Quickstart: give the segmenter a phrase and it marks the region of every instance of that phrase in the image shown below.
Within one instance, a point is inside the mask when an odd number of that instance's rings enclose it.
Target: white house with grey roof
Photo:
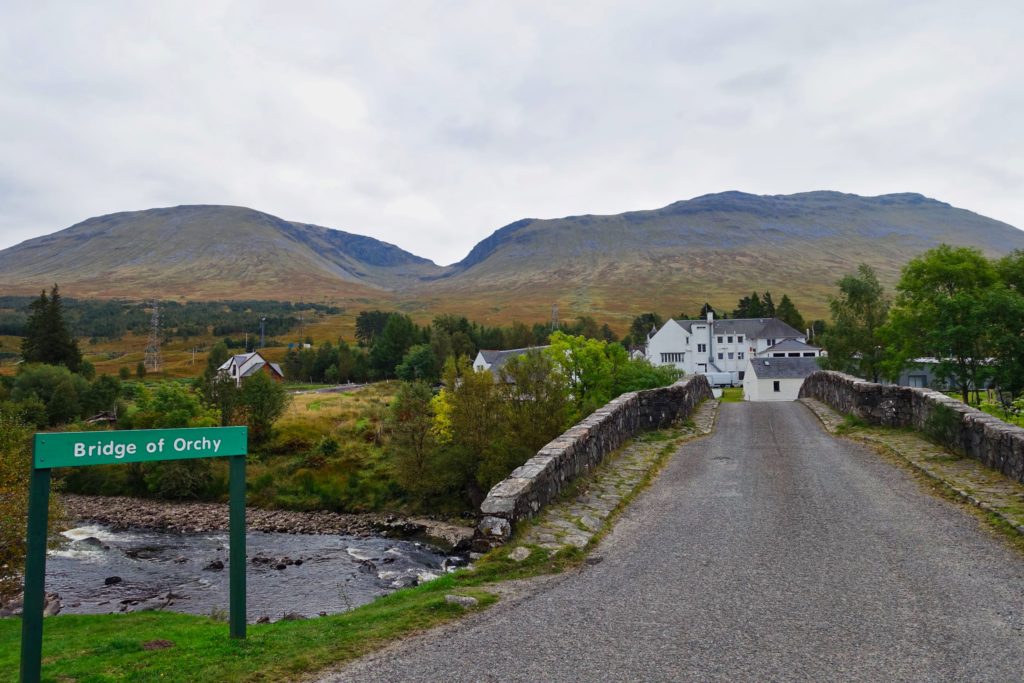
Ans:
[[[505,350],[480,350],[473,363],[473,369],[479,372],[484,371],[490,371],[496,382],[500,377],[500,372],[502,367],[512,358],[524,355],[532,351],[539,351],[548,348],[548,345]]]
[[[820,369],[816,357],[756,357],[748,360],[743,382],[744,399],[750,401],[792,401],[797,399],[802,385],[806,377]]]
[[[821,349],[807,343],[807,335],[776,318],[725,319],[715,320],[713,312],[708,312],[706,319],[688,320],[669,320],[648,338],[645,356],[654,365],[671,365],[689,374],[708,374],[716,377],[714,384],[730,384],[738,386],[744,380],[748,360],[762,356],[786,358],[815,358],[821,355]]]
[[[235,355],[230,358],[218,368],[218,372],[226,375],[235,380],[236,386],[240,386],[244,378],[249,377],[261,372],[267,374],[274,380],[279,382],[284,380],[284,375],[279,365],[268,361],[258,352]]]

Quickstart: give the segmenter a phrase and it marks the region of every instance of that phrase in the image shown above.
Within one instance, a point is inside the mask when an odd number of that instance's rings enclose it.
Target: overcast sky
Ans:
[[[435,2],[58,2],[8,0],[0,4],[0,248],[69,226],[91,216],[153,207],[201,203],[245,205],[283,217],[375,236],[443,264],[458,260],[491,231],[520,218],[646,209],[729,188],[766,195],[825,189],[872,195],[913,190],[1024,228],[1024,1],[787,2]]]

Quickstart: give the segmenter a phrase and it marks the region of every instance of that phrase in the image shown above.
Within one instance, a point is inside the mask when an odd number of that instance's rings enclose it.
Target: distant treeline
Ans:
[[[305,320],[309,321],[318,316],[342,313],[342,308],[323,304],[249,300],[244,301],[185,302],[159,301],[161,328],[165,338],[178,337],[183,339],[209,334],[220,337],[234,334],[259,333],[260,319],[265,317],[265,333],[267,337],[282,335],[295,329]],[[63,302],[66,319],[75,336],[98,340],[118,339],[128,333],[147,334],[151,325],[152,304],[111,300],[81,300],[65,298]],[[36,297],[0,296],[0,335],[25,336],[29,305]]]
[[[313,382],[365,381],[373,379],[395,378],[436,382],[447,359],[461,357],[472,360],[480,349],[508,349],[547,345],[553,330],[550,322],[528,324],[516,321],[507,326],[488,326],[458,315],[446,314],[437,316],[427,325],[419,326],[406,314],[395,311],[360,311],[357,316],[355,330],[356,344],[352,345],[340,339],[336,345],[327,340],[315,348],[290,348],[284,359],[285,376],[290,379]],[[589,316],[581,316],[558,325],[563,334],[614,343],[618,340],[611,328]]]

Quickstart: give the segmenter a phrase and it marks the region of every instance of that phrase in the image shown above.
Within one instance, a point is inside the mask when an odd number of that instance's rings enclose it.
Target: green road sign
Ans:
[[[229,481],[229,633],[232,638],[246,638],[245,514],[247,427],[202,428],[51,433],[37,433],[34,439],[34,467],[30,481],[26,556],[25,560],[20,679],[24,683],[39,683],[41,670],[46,547],[51,468],[230,456]]]
[[[212,457],[244,455],[247,451],[247,427],[217,427],[204,428],[137,430],[60,433],[40,433],[35,435],[34,465],[36,469]]]

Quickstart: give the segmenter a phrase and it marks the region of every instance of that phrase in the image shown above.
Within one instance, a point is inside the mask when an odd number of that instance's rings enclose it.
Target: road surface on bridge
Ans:
[[[716,431],[711,437],[683,445],[654,484],[635,501],[594,554],[602,561],[557,579],[523,599],[499,605],[456,626],[413,638],[332,674],[331,681],[784,681],[807,680],[1024,681],[1024,560],[968,513],[922,489],[909,474],[871,451],[823,432],[812,413],[800,403],[722,404]]]

